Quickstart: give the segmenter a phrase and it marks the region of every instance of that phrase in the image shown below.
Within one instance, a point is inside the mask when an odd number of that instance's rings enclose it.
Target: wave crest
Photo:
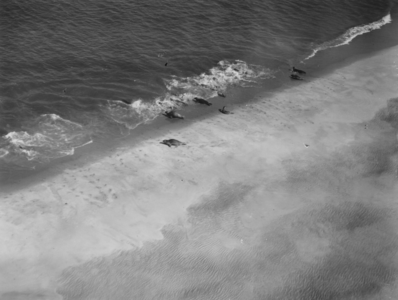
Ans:
[[[164,80],[166,86],[167,92],[163,95],[154,99],[154,103],[147,103],[139,99],[127,105],[124,101],[109,101],[106,109],[110,117],[116,122],[125,126],[130,129],[133,129],[139,125],[147,123],[153,120],[163,112],[172,109],[177,109],[184,105],[188,105],[194,97],[199,97],[207,99],[215,97],[220,93],[224,93],[229,86],[236,86],[247,87],[254,86],[258,80],[272,78],[274,78],[274,72],[269,69],[256,65],[250,65],[242,61],[238,60],[231,62],[224,60],[219,62],[216,66],[210,69],[207,73],[203,73],[197,76],[187,77],[180,77],[174,76],[170,79]]]
[[[348,29],[344,34],[333,40],[324,43],[315,47],[312,54],[308,56],[305,60],[307,60],[315,56],[317,52],[328,49],[328,48],[332,48],[344,45],[348,45],[354,38],[360,35],[379,29],[383,26],[391,22],[391,15],[389,14],[379,20],[366,25],[358,26]]]
[[[92,142],[82,125],[62,118],[55,114],[45,114],[40,116],[24,131],[13,131],[2,137],[6,141],[6,145],[2,150],[3,155],[0,157],[15,156],[19,157],[22,155],[29,161],[33,160],[46,161],[50,159],[57,158],[69,155],[73,155],[75,148],[80,147]]]

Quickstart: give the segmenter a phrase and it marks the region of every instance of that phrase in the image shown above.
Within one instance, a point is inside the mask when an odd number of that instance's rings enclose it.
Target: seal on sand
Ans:
[[[226,95],[221,92],[218,91],[217,94],[219,97],[224,97],[225,99]]]
[[[295,74],[291,74],[290,77],[291,79],[298,80],[303,80],[299,75]]]
[[[182,115],[178,113],[173,110],[163,113],[163,115],[170,119],[176,118],[180,119],[184,119],[184,115],[183,117]]]
[[[220,112],[224,114],[233,114],[235,113],[226,110],[225,107],[227,106],[225,106],[221,109],[219,109]]]
[[[195,97],[193,100],[195,103],[204,104],[208,106],[210,106],[213,104],[211,103],[206,100],[201,98]]]
[[[173,146],[177,147],[182,145],[186,145],[186,144],[175,139],[167,139],[169,140],[164,140],[161,142],[160,143],[168,146],[169,147]]]
[[[297,73],[301,75],[305,75],[307,73],[305,71],[298,69],[296,69],[293,65],[292,69],[292,73],[293,72]]]

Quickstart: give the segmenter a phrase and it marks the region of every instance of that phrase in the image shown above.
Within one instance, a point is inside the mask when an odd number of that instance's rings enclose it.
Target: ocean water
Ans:
[[[305,0],[279,0],[215,1],[139,0],[36,1],[2,0],[0,6],[0,167],[2,180],[17,172],[34,169],[72,154],[89,144],[100,145],[105,141],[115,144],[121,136],[133,136],[137,126],[145,126],[169,109],[199,109],[191,102],[195,96],[211,100],[222,93],[228,97],[228,91],[233,88],[249,89],[261,87],[271,80],[285,75],[285,71],[294,65],[318,63],[319,52],[348,44],[356,37],[376,30],[394,21],[394,0]],[[373,47],[370,43],[363,48]]]

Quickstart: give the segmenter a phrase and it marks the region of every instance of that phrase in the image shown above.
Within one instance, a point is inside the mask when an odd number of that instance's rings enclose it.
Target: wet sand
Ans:
[[[3,299],[161,299],[395,299],[398,295],[398,183],[398,154],[397,150],[398,112],[398,98],[398,47],[393,47],[337,69],[333,73],[317,78],[310,74],[281,92],[258,95],[250,104],[229,106],[234,115],[216,114],[197,119],[188,125],[176,123],[156,130],[156,138],[146,137],[139,142],[128,142],[109,156],[83,166],[71,167],[56,176],[15,191],[0,192],[0,237],[0,291]],[[160,140],[174,138],[188,144],[175,149],[159,144]]]

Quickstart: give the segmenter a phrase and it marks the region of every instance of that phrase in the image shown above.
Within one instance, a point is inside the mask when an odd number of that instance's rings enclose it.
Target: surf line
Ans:
[[[379,29],[383,26],[391,22],[391,17],[390,13],[381,19],[366,25],[356,26],[349,29],[343,34],[335,39],[321,44],[316,47],[310,55],[303,60],[307,60],[315,56],[317,52],[331,48],[347,45],[356,37],[363,34]]]

